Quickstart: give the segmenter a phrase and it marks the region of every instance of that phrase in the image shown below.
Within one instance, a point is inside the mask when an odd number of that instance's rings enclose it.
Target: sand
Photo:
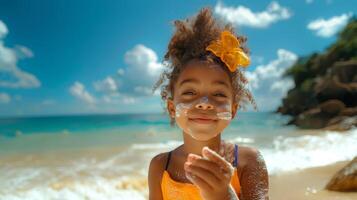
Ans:
[[[325,190],[324,187],[335,173],[345,166],[349,162],[345,161],[346,162],[340,162],[327,166],[310,168],[298,171],[282,173],[278,175],[273,175],[269,177],[270,183],[270,188],[269,195],[271,200],[338,200],[357,200],[357,192],[351,192],[347,193],[343,192],[334,192]]]

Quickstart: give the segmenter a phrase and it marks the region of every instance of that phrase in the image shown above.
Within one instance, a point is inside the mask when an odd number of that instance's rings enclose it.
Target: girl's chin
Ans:
[[[192,129],[186,132],[186,133],[190,135],[192,137],[197,140],[202,140],[202,141],[211,139],[217,136],[220,133],[214,132],[212,132],[212,130],[207,131],[201,130],[192,130]]]

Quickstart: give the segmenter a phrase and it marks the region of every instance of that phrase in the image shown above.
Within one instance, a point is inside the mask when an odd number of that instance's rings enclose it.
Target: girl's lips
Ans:
[[[210,124],[216,122],[217,120],[210,119],[198,118],[189,118],[189,120],[197,123],[204,124]]]

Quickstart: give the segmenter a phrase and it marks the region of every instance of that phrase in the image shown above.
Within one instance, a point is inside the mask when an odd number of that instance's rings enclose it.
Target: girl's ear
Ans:
[[[234,103],[232,107],[232,119],[234,119],[237,111],[239,103],[238,105],[238,103]]]
[[[167,103],[167,108],[171,118],[175,118],[175,106],[173,101],[172,98],[168,98]]]

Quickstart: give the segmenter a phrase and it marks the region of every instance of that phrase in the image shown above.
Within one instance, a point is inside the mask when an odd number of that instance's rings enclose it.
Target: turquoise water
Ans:
[[[125,146],[137,143],[148,143],[163,142],[172,140],[181,141],[182,135],[180,130],[177,126],[170,127],[168,117],[164,114],[120,114],[116,115],[98,115],[76,116],[60,116],[38,117],[10,118],[0,118],[0,151],[5,152],[18,151],[45,150],[67,148],[77,148],[99,146]],[[267,112],[243,112],[238,115],[224,131],[222,135],[226,138],[245,137],[253,138],[261,145],[270,143],[274,135],[288,134],[297,128],[283,125],[289,120],[289,117]]]
[[[162,130],[178,129],[177,127],[171,128],[169,125],[169,120],[167,116],[163,114],[120,114],[116,115],[95,115],[73,116],[60,116],[38,117],[10,118],[0,118],[0,135],[7,137],[15,137],[17,133],[21,132],[21,134],[52,133],[66,132],[75,133],[108,132],[115,130],[120,134],[144,131],[149,127],[153,127]],[[289,117],[267,112],[242,112],[237,115],[227,130],[232,131],[239,131],[240,134],[250,134],[259,131],[269,132],[283,128],[282,125],[288,121]]]
[[[14,118],[0,118],[0,134],[5,136],[12,137],[16,136],[16,132],[20,130],[23,134],[44,133],[52,133],[61,132],[65,130],[74,133],[81,133],[98,131],[101,132],[120,128],[122,132],[141,131],[147,126],[167,127],[168,122],[163,115],[157,114],[120,114],[118,115],[95,115],[73,116],[54,116]]]

